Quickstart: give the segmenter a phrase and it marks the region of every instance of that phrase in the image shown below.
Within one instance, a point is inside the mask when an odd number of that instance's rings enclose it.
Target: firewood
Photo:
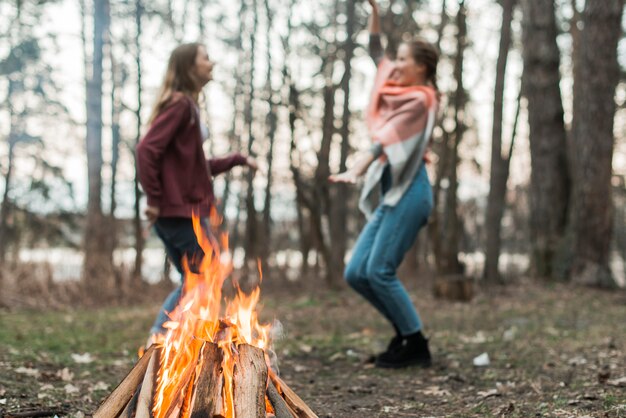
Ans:
[[[267,388],[267,394],[271,404],[274,409],[275,417],[278,418],[294,418],[297,416],[292,413],[289,407],[279,393],[274,384],[270,379]]]
[[[136,390],[135,391],[133,396],[119,416],[119,418],[131,418],[135,417],[136,410],[140,392],[141,390],[141,386],[138,386]]]
[[[155,349],[145,374],[138,397],[135,418],[152,418],[153,395],[156,376],[159,366],[161,351],[161,346],[160,348]]]
[[[215,343],[206,342],[202,350],[201,359],[202,364],[200,374],[195,386],[194,400],[192,401],[191,418],[215,417],[216,413],[221,413],[223,378],[222,380],[221,366],[223,355],[221,350]]]
[[[238,346],[238,360],[236,364],[233,380],[234,404],[234,408],[235,416],[239,418],[266,418],[265,401],[265,392],[268,372],[263,350],[246,344],[242,344]]]
[[[283,380],[274,373],[270,371],[270,378],[289,406],[295,413],[298,418],[318,418],[317,416],[298,395],[285,384]]]
[[[147,368],[154,351],[155,346],[153,344],[145,353],[114,391],[105,399],[93,416],[95,418],[113,418],[117,417],[127,404],[133,395],[135,389],[141,382],[144,377]]]

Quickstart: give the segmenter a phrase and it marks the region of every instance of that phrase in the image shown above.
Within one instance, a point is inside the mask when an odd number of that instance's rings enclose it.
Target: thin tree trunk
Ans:
[[[272,243],[271,234],[272,230],[271,207],[272,172],[273,166],[273,156],[277,123],[277,108],[274,97],[274,90],[271,83],[273,67],[272,66],[272,44],[271,40],[272,20],[272,12],[269,4],[269,0],[264,0],[265,11],[267,22],[266,45],[267,43],[267,65],[266,84],[267,98],[269,106],[269,112],[266,118],[267,137],[269,142],[269,148],[267,156],[267,180],[264,203],[263,214],[263,220],[264,234],[263,239],[265,243],[263,247],[263,258],[267,260],[272,250]]]
[[[142,107],[142,68],[141,53],[142,49],[141,45],[142,25],[143,7],[142,0],[135,0],[135,24],[136,28],[135,39],[135,59],[136,67],[137,89],[136,127],[135,148],[139,143],[141,137],[142,119],[141,115]],[[136,153],[132,152],[135,163],[134,184],[134,192],[135,196],[134,207],[134,220],[133,224],[134,228],[135,248],[135,259],[133,275],[133,280],[135,285],[139,285],[142,275],[144,240],[141,222],[140,206],[141,192],[139,187],[139,183],[137,167]]]
[[[458,159],[458,148],[465,131],[464,109],[467,100],[463,82],[464,53],[467,42],[466,9],[463,0],[459,5],[456,21],[458,29],[457,40],[457,52],[455,62],[454,72],[457,83],[457,90],[454,98],[455,108],[455,129],[453,146],[451,152],[451,160],[449,177],[449,185],[446,195],[446,205],[444,211],[444,239],[442,247],[442,257],[439,267],[440,272],[446,274],[458,274],[462,269],[458,259],[458,244],[462,227],[458,213],[458,199],[457,195],[458,183],[457,177]]]
[[[349,141],[351,112],[350,107],[350,84],[352,77],[352,71],[351,62],[354,55],[355,45],[354,41],[355,25],[355,2],[346,0],[346,42],[344,46],[344,57],[343,61],[344,73],[340,85],[343,95],[342,125],[339,131],[341,138],[339,173],[347,170],[346,162],[350,147]],[[347,219],[348,206],[352,201],[352,188],[344,184],[339,184],[334,187],[334,198],[332,204],[331,221],[331,236],[333,261],[332,265],[335,272],[341,274],[344,269],[344,259],[347,247]]]
[[[501,248],[501,222],[504,210],[508,174],[505,170],[509,160],[502,156],[502,130],[504,103],[504,92],[507,60],[511,42],[511,24],[515,0],[503,0],[502,5],[503,9],[501,34],[498,57],[496,67],[496,76],[494,92],[494,103],[492,133],[490,189],[487,205],[486,222],[486,257],[484,275],[487,280],[493,282],[500,282],[501,278],[498,268],[498,264]]]
[[[249,46],[250,50],[249,63],[248,96],[245,113],[245,122],[248,128],[248,142],[247,147],[248,155],[253,155],[253,145],[255,140],[254,133],[254,116],[253,112],[255,96],[254,77],[256,65],[255,60],[255,54],[256,34],[258,23],[257,12],[257,0],[252,0],[250,13],[253,18],[252,27],[250,31]],[[254,202],[254,172],[250,169],[247,174],[247,183],[248,187],[246,201],[246,213],[247,213],[245,246],[246,258],[250,260],[254,259],[258,254],[258,250],[257,246],[258,240],[258,229],[257,214]]]
[[[542,0],[524,0],[522,4],[524,13],[523,30],[523,44],[524,68],[522,82],[524,94],[528,101],[529,126],[530,130],[531,172],[530,197],[531,272],[539,277],[549,278],[555,276],[558,248],[564,235],[569,195],[569,183],[566,153],[566,137],[563,116],[563,109],[559,87],[560,78],[559,67],[560,56],[556,41],[557,31],[555,20],[554,2]]]
[[[109,5],[107,0],[94,0],[94,29],[92,71],[87,83],[86,95],[87,101],[87,121],[86,140],[88,175],[88,202],[84,242],[85,257],[83,268],[83,277],[86,290],[91,295],[100,297],[107,294],[111,284],[110,248],[106,243],[106,223],[104,219],[101,200],[102,184],[101,168],[103,163],[102,152],[102,85],[104,44],[109,22]]]
[[[581,34],[578,69],[580,76],[577,99],[574,105],[574,117],[576,121],[576,129],[573,136],[575,153],[574,212],[573,222],[574,240],[574,255],[570,279],[577,283],[598,286],[613,286],[615,283],[608,265],[613,226],[611,190],[612,163],[614,139],[613,129],[616,107],[614,98],[615,90],[620,75],[617,57],[617,44],[621,34],[621,20],[624,0],[606,0],[601,2],[587,1],[583,14],[583,30]]]
[[[0,207],[0,268],[4,266],[8,245],[11,240],[9,233],[9,227],[8,223],[11,207],[9,195],[12,184],[12,177],[14,166],[14,154],[16,142],[14,138],[15,133],[14,112],[12,102],[12,98],[14,90],[14,81],[9,78],[7,98],[7,104],[9,111],[10,130],[8,140],[8,161],[2,203]],[[1,282],[1,274],[0,279]]]

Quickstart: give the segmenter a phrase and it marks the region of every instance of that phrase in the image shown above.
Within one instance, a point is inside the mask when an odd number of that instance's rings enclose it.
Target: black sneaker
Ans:
[[[402,368],[417,365],[425,368],[431,366],[432,362],[430,351],[428,345],[428,341],[419,331],[416,333],[403,338],[401,346],[392,351],[388,351],[376,357],[375,366],[382,368]]]

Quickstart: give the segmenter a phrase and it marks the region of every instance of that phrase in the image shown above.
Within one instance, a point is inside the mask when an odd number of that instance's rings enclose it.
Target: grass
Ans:
[[[470,303],[453,303],[434,299],[415,283],[408,284],[425,324],[435,361],[432,369],[383,370],[364,365],[362,360],[373,352],[384,348],[391,334],[388,325],[369,307],[349,291],[331,293],[320,290],[264,289],[262,318],[281,320],[285,333],[275,343],[283,377],[321,417],[408,417],[435,416],[470,417],[494,416],[521,417],[535,416],[566,417],[589,416],[626,417],[626,389],[599,382],[600,370],[609,370],[609,381],[626,376],[625,352],[626,336],[626,295],[622,292],[609,292],[571,287],[560,284],[545,285],[526,281],[515,285],[482,293]],[[135,361],[137,348],[143,344],[156,310],[157,303],[151,306],[67,310],[62,312],[17,311],[0,313],[0,409],[11,412],[55,407],[63,415],[79,417],[93,413],[99,403],[120,381]],[[483,352],[489,353],[490,366],[477,369],[471,360]],[[498,389],[497,395],[485,397],[484,393]]]

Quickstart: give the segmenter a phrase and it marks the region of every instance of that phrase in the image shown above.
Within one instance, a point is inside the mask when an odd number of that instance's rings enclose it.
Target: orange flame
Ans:
[[[237,359],[237,344],[246,343],[265,350],[270,348],[270,326],[259,324],[256,308],[260,295],[260,290],[258,286],[247,296],[237,285],[237,296],[226,305],[224,317],[220,315],[222,304],[222,285],[232,270],[232,262],[222,260],[221,248],[228,248],[228,240],[226,234],[222,234],[219,241],[207,235],[202,226],[199,217],[194,214],[192,221],[195,234],[204,253],[199,269],[200,273],[196,274],[190,271],[187,260],[183,260],[185,275],[183,294],[177,307],[170,314],[170,321],[164,325],[168,330],[160,342],[163,346],[154,399],[153,412],[155,418],[165,418],[178,408],[182,408],[180,417],[186,417],[191,411],[189,405],[192,394],[184,388],[194,374],[202,347],[205,341],[216,343],[223,351],[222,369],[224,378],[223,395],[224,410],[227,418],[234,418],[234,402],[232,385],[234,369]],[[213,210],[210,219],[213,230],[220,224],[221,220]],[[260,260],[257,265],[261,276]]]

